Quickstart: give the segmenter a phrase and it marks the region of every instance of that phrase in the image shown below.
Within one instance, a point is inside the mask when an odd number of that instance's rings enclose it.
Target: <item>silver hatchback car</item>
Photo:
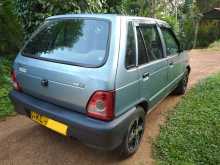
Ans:
[[[149,113],[159,102],[172,92],[176,94],[185,94],[190,68],[187,55],[182,49],[177,39],[169,26],[166,22],[150,18],[136,17],[102,14],[85,14],[75,15],[71,14],[49,17],[39,28],[28,41],[18,55],[14,63],[12,73],[12,79],[14,90],[9,94],[14,104],[17,112],[27,116],[38,123],[57,132],[66,136],[74,137],[87,145],[102,149],[109,150],[119,148],[124,155],[128,156],[134,153],[138,148],[143,135],[145,123],[145,114]]]

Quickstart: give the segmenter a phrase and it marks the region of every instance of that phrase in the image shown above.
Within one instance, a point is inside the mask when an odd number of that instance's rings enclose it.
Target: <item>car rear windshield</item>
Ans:
[[[25,46],[21,53],[25,56],[56,62],[77,65],[82,66],[95,67],[99,66],[103,64],[105,60],[107,55],[109,35],[110,31],[110,25],[109,21],[105,20],[93,19],[88,19],[76,18],[78,19],[73,19],[55,20],[47,21],[38,31],[28,42]]]

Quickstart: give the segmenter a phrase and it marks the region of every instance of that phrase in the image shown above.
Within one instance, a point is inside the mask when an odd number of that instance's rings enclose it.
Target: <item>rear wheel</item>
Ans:
[[[144,109],[141,107],[137,107],[137,112],[132,120],[133,121],[131,121],[124,139],[120,147],[119,148],[122,156],[125,158],[135,153],[138,149],[144,132],[145,113]]]
[[[178,95],[186,94],[185,93],[187,88],[189,75],[189,71],[187,69],[187,71],[184,75],[184,76],[180,82],[179,83],[177,87],[173,92],[173,94]]]

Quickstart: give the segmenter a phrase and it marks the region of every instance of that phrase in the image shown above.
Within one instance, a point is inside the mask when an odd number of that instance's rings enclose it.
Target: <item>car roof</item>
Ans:
[[[161,24],[165,26],[169,27],[169,24],[164,21],[158,19],[146,17],[132,16],[121,15],[115,14],[66,14],[62,15],[58,15],[52,16],[47,18],[47,20],[56,19],[73,18],[96,18],[105,19],[113,21],[117,19],[118,18],[124,19],[127,20],[135,20],[144,21],[155,22],[159,24]]]

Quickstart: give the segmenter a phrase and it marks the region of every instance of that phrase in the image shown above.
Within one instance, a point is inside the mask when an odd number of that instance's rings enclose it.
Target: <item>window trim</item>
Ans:
[[[138,66],[142,66],[148,64],[158,61],[162,60],[167,57],[165,56],[164,52],[164,48],[163,39],[161,38],[161,34],[158,28],[158,24],[156,23],[146,23],[140,22],[142,23],[138,23],[137,27],[136,25],[136,30],[137,32],[137,28],[144,27],[155,27],[155,29],[157,33],[160,40],[162,51],[162,58],[151,61],[149,59],[149,55],[147,51],[145,40],[143,36],[143,34],[141,30],[139,28],[142,38],[142,39],[144,43],[145,49],[147,56],[148,60],[147,63],[146,63],[139,65],[139,60],[138,62]],[[139,53],[138,56],[139,58]]]
[[[139,64],[139,53],[138,53],[138,63],[137,62],[138,66],[141,66],[149,63],[149,56],[147,50],[145,41],[143,35],[142,31],[140,30],[140,26],[138,26],[136,27],[136,31],[139,31],[141,35],[141,39],[144,45],[145,52],[147,56],[147,62],[142,64]],[[138,45],[138,43],[137,44]],[[137,41],[138,42],[138,41]],[[139,51],[138,52],[139,52]]]
[[[99,68],[105,65],[108,59],[110,51],[110,46],[112,35],[112,23],[109,19],[101,18],[82,17],[81,17],[73,17],[69,18],[58,18],[47,20],[41,25],[39,27],[31,36],[27,41],[22,48],[19,53],[20,54],[25,57],[36,59],[44,61],[46,61],[61,64],[76,66],[80,67],[89,68]],[[96,65],[88,64],[83,64],[75,62],[61,61],[63,60],[50,59],[42,57],[36,57],[32,55],[29,54],[29,55],[23,53],[23,51],[26,46],[32,38],[36,36],[46,25],[46,23],[54,21],[55,21],[74,20],[77,19],[83,19],[90,20],[105,21],[108,23],[109,29],[107,41],[106,50],[105,56],[103,60],[100,64]]]
[[[137,47],[136,36],[135,27],[133,21],[128,21],[127,24],[127,30],[126,39],[126,43],[125,48],[126,46],[125,52],[124,65],[126,69],[127,70],[131,70],[137,67]],[[127,66],[126,63],[127,51],[127,47],[128,39],[127,41],[128,37],[128,32],[129,24],[133,25],[132,26],[132,28],[134,36],[135,51],[135,62],[134,66]]]
[[[164,50],[167,58],[175,56],[181,54],[179,53],[180,51],[180,46],[181,48],[180,43],[172,29],[173,28],[168,27],[170,28],[163,26],[159,26],[160,32],[161,30],[161,35],[164,45]],[[165,37],[164,37],[162,29],[165,29],[169,31],[173,37],[176,43],[177,43],[178,49],[177,53],[175,54],[167,55],[167,46],[165,41]]]

